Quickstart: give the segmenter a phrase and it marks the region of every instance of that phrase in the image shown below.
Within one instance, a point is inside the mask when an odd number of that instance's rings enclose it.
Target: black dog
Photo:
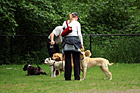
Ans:
[[[33,75],[41,75],[39,74],[47,75],[43,69],[42,69],[37,65],[39,67],[34,67],[29,64],[26,64],[23,69],[23,70],[28,72],[27,76],[28,74],[28,76]]]

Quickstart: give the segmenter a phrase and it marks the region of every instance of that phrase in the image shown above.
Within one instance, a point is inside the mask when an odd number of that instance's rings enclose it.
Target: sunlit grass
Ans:
[[[87,73],[85,80],[83,81],[75,81],[74,78],[73,74],[72,76],[72,80],[70,81],[65,81],[64,78],[64,73],[62,73],[62,75],[55,78],[51,78],[50,75],[50,70],[48,66],[46,65],[40,65],[48,74],[49,75],[30,76],[24,76],[28,73],[23,71],[22,72],[23,65],[1,65],[0,68],[0,93],[19,93],[30,92],[35,93],[39,92],[43,93],[47,92],[48,93],[61,93],[88,92],[93,92],[91,93],[98,92],[103,92],[103,93],[116,91],[119,92],[125,92],[130,91],[134,93],[136,93],[140,92],[140,72],[139,74],[140,68],[140,64],[115,64],[109,68],[113,75],[113,79],[112,81],[108,80],[104,80],[105,75],[103,74],[105,73],[101,72],[99,67],[88,68]],[[81,78],[82,76],[82,71],[81,73]]]

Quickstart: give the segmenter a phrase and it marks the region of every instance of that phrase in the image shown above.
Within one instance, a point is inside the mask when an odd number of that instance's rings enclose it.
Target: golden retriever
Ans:
[[[101,71],[105,73],[106,77],[105,79],[109,78],[108,77],[109,74],[110,76],[110,80],[112,80],[112,73],[109,71],[108,66],[108,65],[111,66],[115,63],[109,63],[109,61],[107,59],[103,58],[94,58],[86,57],[85,54],[86,53],[80,55],[81,61],[81,66],[83,73],[82,81],[83,79],[84,81],[86,74],[87,68],[90,68],[96,66],[100,66]]]

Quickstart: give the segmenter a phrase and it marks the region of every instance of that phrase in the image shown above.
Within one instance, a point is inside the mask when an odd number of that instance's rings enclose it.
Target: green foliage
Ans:
[[[1,14],[0,19],[0,34],[4,34],[7,35],[11,34],[15,34],[16,30],[15,29],[18,25],[16,21],[15,20],[15,14],[13,13],[17,10],[15,10],[16,4],[11,1],[3,0],[1,0],[0,3],[0,16]]]
[[[29,63],[42,63],[43,59],[47,57],[48,57],[47,49],[46,47],[46,43],[47,37],[53,29],[57,26],[62,25],[63,21],[68,20],[68,15],[74,11],[78,12],[82,29],[82,33],[85,34],[139,34],[140,32],[140,5],[139,7],[140,1],[138,0],[0,0],[0,36],[1,34],[0,41],[0,64],[11,64],[10,60],[13,60],[13,63],[20,64]],[[104,55],[102,53],[106,51],[102,48],[104,48],[104,45],[100,46],[97,45],[99,44],[95,44],[91,46],[93,47],[97,47],[92,51],[96,51],[96,55],[100,56]],[[90,43],[89,45],[89,40],[91,40],[87,37],[84,37],[85,47],[87,49],[89,49]],[[120,38],[119,38],[119,43],[116,39],[115,44],[119,44],[123,43],[125,41]],[[140,59],[134,57],[134,59],[128,60],[127,61],[129,64],[132,60],[136,62],[138,61],[135,61]],[[43,37],[32,37],[32,35],[36,35],[40,34],[45,36]],[[139,45],[135,44],[138,39],[135,39],[131,41],[135,43],[133,44],[138,46]],[[16,35],[25,35],[25,36],[17,38]],[[110,44],[109,40],[105,40],[105,43]],[[122,52],[121,47],[123,47],[124,46],[119,46],[119,48]],[[115,52],[119,55],[116,48]],[[111,60],[113,57],[117,57],[117,55],[110,58]],[[125,42],[126,45],[130,42]],[[137,52],[136,48],[134,52],[135,53]],[[113,47],[112,45],[108,47]],[[129,49],[129,44],[127,48]],[[125,53],[125,56],[126,56],[127,53]],[[5,37],[1,36],[5,35]],[[11,55],[13,55],[13,59],[12,57]],[[124,51],[127,52],[125,49]],[[133,56],[133,53],[129,53],[132,54]],[[136,54],[139,55],[139,53]],[[8,35],[13,35],[11,36]]]
[[[135,33],[135,34],[139,32],[139,23],[140,19],[135,18],[135,17],[139,17],[139,14],[136,13],[140,13],[140,11],[136,8],[138,7],[133,5],[134,1],[134,0],[104,0],[99,0],[97,3],[95,0],[91,6],[90,13],[90,17],[88,17],[92,20],[89,20],[89,24],[94,28],[93,31],[100,34],[116,34],[114,33],[123,34],[130,34]]]
[[[11,1],[1,0],[0,3],[1,8],[0,9],[1,14],[0,21],[1,28],[0,29],[0,33],[3,34],[14,34],[12,35],[19,34],[47,34],[51,32],[54,28],[55,27],[59,25],[62,25],[63,21],[68,19],[68,14],[72,13],[72,12],[76,11],[79,13],[80,17],[80,22],[82,26],[82,32],[85,34],[89,33],[90,34],[100,34],[98,33],[107,34],[116,34],[114,33],[124,34],[128,33],[129,34],[139,33],[140,25],[140,21],[139,17],[140,13],[139,6],[136,4],[140,2],[136,0],[91,0],[93,1],[87,0],[68,0],[70,1],[64,0],[60,1],[56,0],[50,1],[52,0],[29,0],[31,1],[25,0],[17,0]]]
[[[112,37],[114,36],[108,37],[99,37],[96,36],[92,37],[92,50],[91,48],[92,52],[92,57],[101,57],[106,58],[110,60],[110,62],[121,63],[138,63],[140,62],[140,58],[138,56],[140,53],[138,50],[140,49],[139,45],[140,43],[139,38],[140,40],[140,37],[136,37],[124,36],[118,36]]]

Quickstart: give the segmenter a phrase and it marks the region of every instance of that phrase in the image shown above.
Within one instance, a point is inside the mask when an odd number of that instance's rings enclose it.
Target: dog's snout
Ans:
[[[44,63],[47,64],[48,63],[48,59],[46,59]]]

